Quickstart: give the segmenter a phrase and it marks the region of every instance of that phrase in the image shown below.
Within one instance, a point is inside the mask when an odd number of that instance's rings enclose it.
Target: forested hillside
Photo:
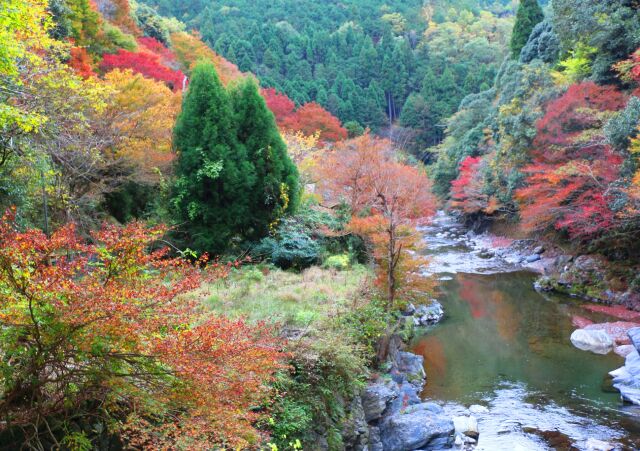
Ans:
[[[375,129],[401,119],[402,125],[414,129],[417,136],[411,138],[415,149],[439,142],[443,119],[452,114],[465,95],[483,90],[490,86],[507,51],[507,45],[513,22],[509,2],[435,1],[423,5],[423,1],[379,1],[325,2],[302,1],[209,3],[148,0],[147,4],[156,6],[161,13],[177,17],[200,32],[204,41],[243,70],[256,74],[263,84],[287,95],[298,105],[314,100],[345,122],[355,121],[361,126]]]

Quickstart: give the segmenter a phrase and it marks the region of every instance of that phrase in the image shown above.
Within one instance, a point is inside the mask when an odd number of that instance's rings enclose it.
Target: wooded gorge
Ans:
[[[532,263],[548,248],[573,256],[596,260],[586,274],[557,275],[545,266],[540,291],[565,293],[640,312],[640,3],[636,0],[426,0],[264,1],[142,0],[2,0],[0,10],[0,234],[0,449],[351,449],[412,450],[440,443],[441,437],[399,445],[385,433],[384,405],[393,398],[404,416],[409,405],[423,406],[418,391],[390,396],[372,417],[362,396],[382,378],[411,385],[415,375],[401,372],[399,344],[442,318],[442,307],[433,300],[452,277],[430,272],[432,236],[424,235],[442,209],[473,233],[521,243],[541,243]]]

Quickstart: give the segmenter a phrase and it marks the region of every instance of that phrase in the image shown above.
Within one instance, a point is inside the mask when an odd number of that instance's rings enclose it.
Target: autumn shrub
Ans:
[[[0,373],[2,425],[0,431],[14,443],[38,449],[56,448],[56,444],[82,441],[80,436],[67,436],[74,431],[94,439],[100,429],[108,434],[116,434],[127,448],[182,449],[255,446],[262,438],[253,425],[263,414],[254,407],[268,405],[272,375],[283,368],[279,342],[270,328],[260,321],[249,326],[241,319],[232,320],[211,313],[197,303],[182,296],[205,280],[223,277],[228,267],[215,264],[203,270],[185,261],[169,257],[165,248],[148,249],[167,231],[161,227],[148,228],[137,222],[124,227],[106,226],[92,234],[90,243],[79,238],[72,223],[47,236],[39,230],[18,231],[11,211],[0,222],[0,316],[2,320]],[[79,424],[93,425],[78,432]]]
[[[338,270],[342,270],[347,269],[350,265],[350,258],[348,254],[341,254],[337,255],[332,255],[326,258],[323,263],[323,267],[326,268]]]

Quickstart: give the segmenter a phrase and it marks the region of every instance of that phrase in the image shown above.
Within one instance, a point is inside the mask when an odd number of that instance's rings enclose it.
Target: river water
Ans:
[[[445,410],[452,415],[468,414],[467,407],[476,403],[488,407],[489,413],[474,414],[479,420],[480,437],[477,449],[491,451],[512,450],[585,449],[588,438],[606,441],[623,450],[640,449],[640,412],[620,403],[619,395],[603,389],[603,382],[608,372],[622,365],[623,359],[613,354],[602,356],[578,350],[571,345],[569,338],[575,328],[570,321],[574,314],[605,322],[606,317],[590,314],[580,307],[580,301],[563,296],[540,294],[532,286],[536,275],[522,270],[514,256],[482,258],[480,248],[491,244],[488,237],[468,237],[452,218],[440,213],[431,226],[423,230],[431,261],[427,271],[441,280],[438,298],[447,313],[443,321],[415,339],[411,351],[424,356],[427,379],[423,399],[445,401]]]

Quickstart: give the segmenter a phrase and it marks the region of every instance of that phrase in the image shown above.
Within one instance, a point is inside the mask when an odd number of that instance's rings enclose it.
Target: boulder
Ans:
[[[583,329],[588,330],[603,330],[613,339],[615,343],[619,345],[626,344],[630,344],[631,342],[628,332],[630,329],[638,327],[638,322],[620,321],[599,323],[584,326]]]
[[[369,429],[362,406],[361,397],[355,396],[349,407],[348,415],[343,424],[343,428],[342,432],[343,442],[346,448],[356,451],[361,451],[367,448],[369,441]]]
[[[573,345],[579,349],[592,352],[598,354],[608,354],[613,348],[615,343],[611,337],[603,330],[596,330],[578,329],[573,332],[570,338]]]
[[[400,385],[403,381],[407,381],[417,386],[422,387],[426,378],[426,374],[424,368],[424,360],[423,356],[417,355],[409,352],[399,351],[395,353],[392,363],[391,376]]]
[[[574,266],[577,270],[585,272],[590,272],[595,271],[601,268],[602,264],[601,260],[597,257],[588,255],[581,255],[576,258],[574,262]]]
[[[633,345],[619,345],[621,346],[617,346],[614,348],[614,352],[622,357],[626,357],[628,355],[636,349]]]
[[[625,365],[622,367],[609,373],[613,378],[613,387],[619,390],[623,401],[629,402],[633,404],[640,405],[640,354],[636,351],[632,351],[625,359]]]
[[[534,255],[527,256],[524,260],[528,263],[533,263],[539,261],[541,258],[539,254],[532,254]]]
[[[408,407],[422,403],[418,395],[419,393],[415,385],[407,381],[404,381],[399,384],[398,391],[398,396],[388,404],[388,410],[385,414],[394,414]]]
[[[454,441],[454,425],[450,418],[426,408],[417,408],[413,406],[405,411],[386,418],[381,422],[380,429],[381,440],[385,451],[412,451],[418,449],[427,450],[449,448]]]
[[[414,324],[417,326],[428,326],[433,325],[437,323],[442,319],[444,315],[444,311],[441,304],[437,300],[432,300],[430,305],[422,305],[416,308],[413,314],[414,318]]]
[[[365,389],[361,396],[361,401],[365,419],[368,422],[376,420],[380,418],[390,402],[398,396],[398,392],[394,382],[381,382],[370,385]]]
[[[472,416],[457,416],[453,417],[453,421],[456,434],[460,434],[466,436],[471,437],[477,440],[479,436],[478,424],[476,418]]]
[[[538,254],[539,255],[545,252],[545,248],[542,246],[537,246],[533,251],[534,254]]]
[[[628,330],[627,334],[632,344],[639,353],[640,351],[640,327],[635,327]]]
[[[409,303],[406,307],[402,313],[403,316],[413,316],[416,311],[416,307],[411,303]]]
[[[383,445],[380,436],[380,431],[378,427],[373,426],[369,428],[369,438],[368,451],[384,451]]]

